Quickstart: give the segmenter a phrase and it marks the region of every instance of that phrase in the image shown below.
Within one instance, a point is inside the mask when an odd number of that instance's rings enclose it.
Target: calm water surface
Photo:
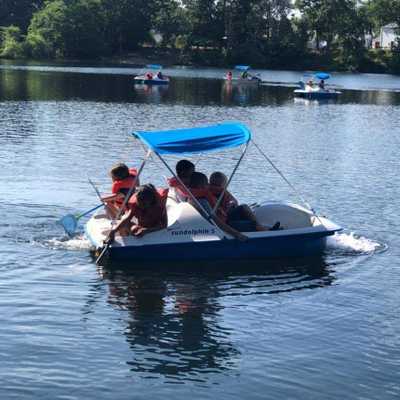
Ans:
[[[298,102],[292,96],[293,86],[302,74],[282,71],[259,71],[266,83],[259,88],[227,88],[220,79],[224,70],[169,69],[173,79],[168,88],[133,87],[130,69],[2,65],[0,69],[0,253],[0,300],[2,320],[0,327],[0,399],[188,399],[362,399],[398,399],[400,395],[400,337],[399,210],[400,80],[399,76],[335,74],[332,83],[344,88],[342,97],[334,103]],[[142,266],[139,272],[125,266],[99,270],[90,256],[82,230],[73,240],[68,240],[56,220],[68,213],[85,211],[99,202],[86,178],[91,177],[103,192],[109,189],[108,169],[119,160],[137,166],[144,152],[129,134],[134,130],[187,127],[227,120],[239,120],[249,125],[258,144],[313,206],[346,229],[330,241],[328,252],[321,258],[248,262],[228,265],[215,262],[210,264]],[[231,186],[242,201],[250,202],[265,199],[298,201],[295,195],[252,148]],[[208,173],[216,169],[230,171],[240,154],[234,151],[195,159],[199,169]],[[154,159],[149,163],[142,180],[164,185],[167,173]]]

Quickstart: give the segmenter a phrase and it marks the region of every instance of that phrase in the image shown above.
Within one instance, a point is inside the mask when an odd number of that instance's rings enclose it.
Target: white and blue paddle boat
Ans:
[[[139,238],[132,236],[121,236],[117,234],[112,244],[107,245],[108,259],[114,261],[132,263],[139,261],[238,260],[299,256],[319,255],[324,251],[327,238],[342,228],[325,217],[318,215],[304,202],[306,206],[283,202],[277,203],[262,201],[252,207],[259,223],[269,227],[280,221],[281,230],[243,232],[247,237],[247,241],[239,241],[220,229],[214,222],[212,215],[199,204],[201,213],[188,202],[180,202],[173,189],[170,189],[166,204],[168,219],[168,227]],[[291,187],[295,189],[257,144],[251,140],[251,134],[248,128],[240,123],[225,123],[211,126],[165,131],[139,131],[132,134],[149,149],[139,170],[139,175],[149,156],[154,153],[174,177],[179,180],[174,171],[163,158],[167,155],[181,156],[220,151],[238,147],[242,148],[241,155],[228,181],[227,186],[232,179],[249,146],[253,145]],[[86,225],[86,234],[93,246],[99,253],[103,248],[111,227],[117,222],[108,218],[103,210],[89,219]]]
[[[294,96],[302,98],[312,100],[321,100],[336,99],[342,92],[332,89],[325,87],[325,81],[331,77],[328,73],[320,72],[313,75],[308,75],[308,79],[305,83],[303,80],[299,82],[300,89],[294,90]],[[316,79],[316,81],[313,80]]]
[[[168,85],[170,81],[169,77],[165,76],[161,71],[163,67],[158,64],[149,64],[146,66],[148,70],[146,73],[139,75],[134,78],[134,84],[147,85]]]

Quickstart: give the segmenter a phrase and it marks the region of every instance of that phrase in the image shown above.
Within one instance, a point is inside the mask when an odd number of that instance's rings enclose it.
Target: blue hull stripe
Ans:
[[[200,260],[220,260],[253,259],[287,257],[311,256],[320,254],[324,251],[326,243],[326,237],[332,233],[326,232],[320,233],[264,238],[251,239],[246,242],[240,242],[236,240],[227,240],[212,242],[181,243],[176,245],[168,244],[141,246],[111,247],[110,252],[111,259],[117,261],[177,261]]]

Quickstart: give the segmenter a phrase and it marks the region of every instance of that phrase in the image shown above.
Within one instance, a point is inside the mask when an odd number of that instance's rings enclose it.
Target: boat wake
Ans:
[[[349,233],[338,233],[329,238],[328,237],[327,248],[328,252],[332,252],[337,254],[348,255],[353,255],[368,254],[379,253],[387,250],[388,245],[379,242],[356,234],[353,232]]]
[[[41,240],[41,245],[49,248],[55,250],[59,249],[74,250],[79,250],[77,251],[86,250],[91,250],[91,245],[88,239],[84,235],[80,235],[72,238],[67,237],[59,238],[52,238],[42,241]]]

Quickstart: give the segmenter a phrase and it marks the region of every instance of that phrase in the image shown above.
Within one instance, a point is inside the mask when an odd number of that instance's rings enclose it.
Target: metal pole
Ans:
[[[272,161],[260,148],[252,139],[252,142],[258,150],[260,153],[269,163],[281,177],[289,186],[295,193],[306,207],[313,213],[313,216],[315,216],[321,224],[323,227],[324,225],[323,223],[315,211],[311,206],[303,197],[300,193],[290,182]]]
[[[181,180],[174,172],[161,156],[156,152],[155,153],[161,161],[166,167],[169,171],[178,181],[182,186],[186,189],[189,196],[195,203],[205,215],[205,217],[208,221],[213,223],[215,226],[215,224],[212,218],[212,215],[207,212],[207,211],[194,196],[191,192]]]
[[[222,193],[219,196],[217,200],[216,204],[213,209],[213,216],[215,213],[219,206],[228,187],[241,162],[242,160],[243,159],[248,147],[248,142],[247,142],[238,161],[235,166],[226,184],[223,189]]]

